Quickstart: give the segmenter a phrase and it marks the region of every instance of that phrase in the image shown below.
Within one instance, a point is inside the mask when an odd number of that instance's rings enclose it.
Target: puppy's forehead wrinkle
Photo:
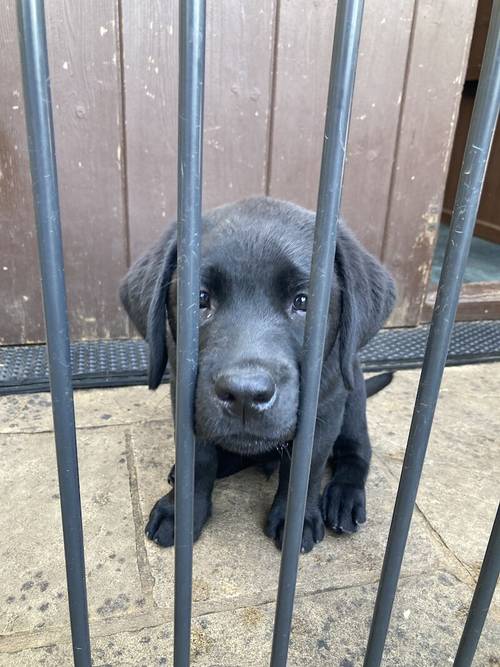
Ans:
[[[221,206],[207,213],[207,219],[209,218],[213,221],[220,221],[226,219],[232,221],[237,219],[243,221],[246,226],[252,226],[262,221],[285,221],[293,224],[297,226],[310,225],[314,218],[314,213],[294,203],[263,196],[253,196],[242,200]]]
[[[307,282],[309,276],[312,247],[312,240],[302,235],[297,234],[295,230],[286,229],[284,224],[272,225],[266,224],[247,229],[244,234],[238,233],[229,235],[216,224],[208,230],[204,237],[202,259],[202,276],[213,284],[215,289],[223,286],[228,287],[228,282],[246,291],[250,291],[260,286],[269,287],[276,284],[281,287],[285,281],[294,284]]]
[[[204,219],[204,236],[221,235],[225,238],[237,236],[239,240],[245,240],[253,245],[257,241],[265,242],[265,238],[281,240],[282,244],[292,243],[290,250],[295,250],[297,240],[303,239],[304,243],[312,240],[315,217],[313,213],[288,202],[282,202],[263,197],[254,197],[232,204],[226,205],[208,212]],[[299,251],[304,252],[303,246]]]

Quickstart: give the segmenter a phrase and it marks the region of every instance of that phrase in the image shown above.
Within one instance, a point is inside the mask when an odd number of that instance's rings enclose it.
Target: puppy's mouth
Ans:
[[[259,434],[245,433],[238,433],[231,435],[226,435],[215,439],[216,443],[222,448],[235,453],[252,456],[275,451],[280,454],[284,453],[293,440],[294,435],[294,431],[288,431],[276,437],[265,437]]]

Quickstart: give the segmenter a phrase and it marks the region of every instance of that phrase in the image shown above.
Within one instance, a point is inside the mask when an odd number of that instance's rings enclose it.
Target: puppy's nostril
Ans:
[[[216,393],[218,397],[221,401],[228,402],[232,402],[235,400],[235,396],[231,393],[223,389],[218,389],[216,385]]]
[[[236,398],[234,394],[231,390],[230,379],[223,375],[217,378],[215,385],[215,393],[218,399],[224,402],[228,403],[232,403]]]
[[[269,402],[272,398],[274,394],[274,391],[270,390],[269,391],[261,392],[257,393],[253,398],[254,402],[257,403],[265,403]]]

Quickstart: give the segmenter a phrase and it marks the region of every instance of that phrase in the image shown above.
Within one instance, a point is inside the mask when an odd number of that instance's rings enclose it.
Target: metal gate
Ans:
[[[43,0],[18,0],[19,23],[28,136],[42,281],[65,552],[74,662],[79,667],[90,667],[91,661],[76,440],[62,246]],[[175,605],[174,667],[190,665],[194,458],[193,403],[197,369],[202,150],[205,27],[205,0],[180,0],[179,134],[178,177],[179,310],[177,340],[176,454]],[[463,276],[500,104],[500,0],[494,0],[483,65],[454,208],[449,236],[385,555],[364,663],[365,667],[380,665],[417,492],[447,354]],[[316,416],[330,286],[356,64],[364,0],[338,0],[326,118],[310,288],[310,307],[307,311],[299,426],[294,444],[272,648],[270,666],[283,667],[287,662],[299,554]],[[498,510],[454,664],[463,667],[472,662],[500,570],[500,514]]]

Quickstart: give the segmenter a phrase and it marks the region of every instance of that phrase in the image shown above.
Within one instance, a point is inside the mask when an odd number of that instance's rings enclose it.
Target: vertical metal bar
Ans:
[[[500,571],[500,505],[499,505],[481,569],[470,607],[468,615],[454,663],[454,667],[469,667],[471,666],[496,586]]]
[[[194,395],[197,372],[199,306],[202,176],[203,102],[205,58],[205,0],[180,0],[179,64],[178,213],[178,308],[177,335],[176,406],[176,473],[175,496],[175,608],[174,667],[188,667],[190,659],[192,580],[193,511],[195,442],[194,429]]]
[[[84,552],[73,397],[62,244],[48,62],[43,0],[18,0],[18,17],[28,140],[42,285],[56,449],[64,543],[69,606],[73,646],[74,664],[78,667],[88,667],[91,663],[85,573]]]
[[[286,516],[271,659],[272,667],[286,666],[295,593],[298,563],[302,534],[314,435],[329,302],[334,263],[337,227],[349,124],[363,11],[364,0],[338,0],[330,77],[318,200],[309,299],[310,306],[307,313],[304,346],[304,360],[299,413],[301,417],[293,447]]]
[[[460,176],[449,236],[438,289],[415,405],[381,576],[364,664],[365,667],[378,667],[381,661],[413,510],[445,364],[463,277],[480,200],[490,150],[498,115],[500,102],[500,0],[495,0],[484,54],[483,63]]]

